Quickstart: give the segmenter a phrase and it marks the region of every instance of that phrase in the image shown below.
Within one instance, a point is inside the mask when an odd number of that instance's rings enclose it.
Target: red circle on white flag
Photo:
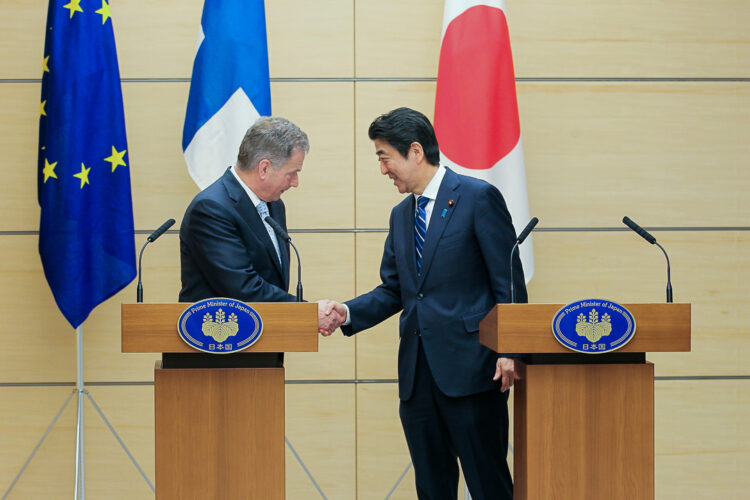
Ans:
[[[502,9],[486,6],[476,6],[468,9],[454,19],[447,28],[442,42],[438,73],[434,125],[441,151],[452,161],[463,167],[473,169],[489,169],[512,150],[519,141],[520,131],[513,65],[506,19]]]

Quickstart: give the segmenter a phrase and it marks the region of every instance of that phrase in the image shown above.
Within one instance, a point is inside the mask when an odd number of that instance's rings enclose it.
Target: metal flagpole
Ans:
[[[84,404],[83,367],[82,328],[80,325],[77,329],[77,380],[76,384],[77,400],[76,450],[75,475],[75,491],[74,500],[85,500],[85,486],[84,435],[85,425],[84,418]]]

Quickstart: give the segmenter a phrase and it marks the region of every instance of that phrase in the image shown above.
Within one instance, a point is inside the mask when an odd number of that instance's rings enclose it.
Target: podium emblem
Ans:
[[[198,350],[214,354],[228,354],[246,349],[259,340],[263,328],[262,321],[258,313],[251,307],[244,303],[229,298],[210,298],[192,304],[183,312],[178,321],[178,332],[181,338],[189,345]]]
[[[574,351],[587,354],[599,354],[614,351],[625,345],[633,338],[636,328],[635,320],[632,314],[623,306],[614,302],[602,299],[586,299],[563,306],[554,316],[552,322],[552,328],[554,336],[563,346]]]

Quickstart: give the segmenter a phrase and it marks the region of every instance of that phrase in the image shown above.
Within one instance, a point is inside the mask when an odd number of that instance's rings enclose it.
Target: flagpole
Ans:
[[[85,491],[84,430],[84,413],[83,356],[82,327],[78,325],[77,332],[77,379],[76,383],[77,401],[76,449],[75,478],[75,491],[74,500],[85,500]]]

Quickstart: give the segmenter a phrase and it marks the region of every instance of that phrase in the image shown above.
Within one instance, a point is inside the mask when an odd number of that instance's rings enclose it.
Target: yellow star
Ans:
[[[57,162],[50,164],[45,157],[45,165],[43,168],[43,173],[44,177],[43,184],[51,177],[57,179],[57,176],[54,170],[57,164]]]
[[[44,109],[46,104],[46,100],[45,100],[41,102],[40,107],[40,115],[43,116],[47,116],[45,109]]]
[[[43,60],[43,73],[46,72],[50,72],[48,64],[50,56],[46,56]]]
[[[70,0],[68,4],[64,5],[63,8],[69,9],[70,13],[70,18],[71,20],[75,12],[80,12],[82,13],[83,11],[80,5],[81,0]]]
[[[102,7],[94,12],[101,15],[102,17],[102,24],[106,23],[107,19],[111,17],[110,7],[106,0],[102,0]]]
[[[73,176],[80,179],[80,188],[82,189],[85,184],[89,184],[88,173],[89,175],[90,168],[86,168],[84,164],[82,162],[81,167],[81,172],[77,174],[74,174]]]
[[[104,161],[110,162],[112,167],[112,172],[114,172],[117,166],[121,165],[123,166],[127,166],[123,159],[124,155],[125,155],[127,150],[124,150],[120,152],[117,151],[113,145],[112,148],[112,155],[104,159]]]

